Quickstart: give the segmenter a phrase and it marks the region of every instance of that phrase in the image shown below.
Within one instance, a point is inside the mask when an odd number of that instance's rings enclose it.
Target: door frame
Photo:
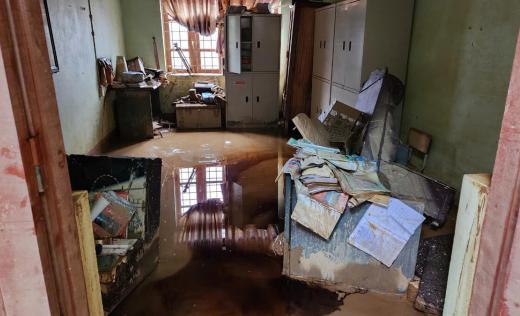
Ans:
[[[14,117],[29,194],[44,277],[50,308],[52,315],[88,315],[87,296],[78,236],[75,220],[69,176],[55,92],[44,30],[43,16],[40,1],[28,0],[0,0],[0,43]]]
[[[469,315],[519,315],[520,309],[520,250],[520,139],[520,33],[517,42],[510,84],[504,112],[497,153],[491,181],[490,192],[481,233],[480,245],[469,308]]]

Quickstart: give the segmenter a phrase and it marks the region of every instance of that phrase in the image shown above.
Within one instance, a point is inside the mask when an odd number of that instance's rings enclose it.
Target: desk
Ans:
[[[162,82],[152,80],[151,84],[137,87],[130,87],[120,84],[111,86],[116,93],[115,112],[116,123],[119,135],[122,139],[131,140],[140,140],[153,138],[153,117],[160,115],[160,109],[159,88]]]

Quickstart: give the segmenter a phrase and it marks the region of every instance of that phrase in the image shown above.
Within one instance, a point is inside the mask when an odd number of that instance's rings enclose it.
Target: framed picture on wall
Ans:
[[[49,56],[50,62],[51,72],[56,74],[59,70],[59,66],[54,41],[50,16],[48,6],[47,0],[41,0],[40,3],[42,7],[42,11],[44,26],[44,28]]]

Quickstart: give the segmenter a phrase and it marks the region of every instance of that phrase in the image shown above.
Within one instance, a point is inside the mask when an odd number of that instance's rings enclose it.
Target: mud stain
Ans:
[[[15,164],[13,164],[6,167],[5,166],[4,172],[6,175],[10,175],[15,176],[21,179],[25,179],[25,174],[23,169]]]

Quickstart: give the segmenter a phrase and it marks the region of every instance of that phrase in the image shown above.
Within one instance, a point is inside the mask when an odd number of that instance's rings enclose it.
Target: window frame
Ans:
[[[226,197],[223,186],[225,188],[227,181],[227,168],[223,165],[216,164],[214,165],[209,165],[190,167],[186,167],[176,168],[174,172],[175,186],[175,192],[176,196],[175,201],[175,209],[176,217],[179,218],[186,213],[182,211],[182,191],[186,182],[186,181],[181,182],[180,177],[180,169],[189,169],[194,168],[195,170],[194,180],[192,181],[191,185],[195,185],[196,189],[196,203],[200,203],[208,199],[207,184],[213,184],[220,183],[222,190],[222,202],[225,202]],[[222,167],[222,181],[214,180],[208,180],[206,176],[206,170],[212,167]],[[187,207],[188,210],[191,206]]]
[[[200,34],[192,31],[188,31],[188,49],[183,49],[183,51],[189,51],[190,63],[192,68],[192,72],[196,74],[212,74],[219,75],[223,74],[222,56],[218,56],[218,69],[202,69],[201,52],[216,52],[212,49],[204,49],[200,48]],[[185,69],[177,69],[173,68],[172,57],[173,48],[171,44],[170,31],[170,21],[175,21],[171,16],[166,13],[163,13],[163,32],[166,60],[167,71],[179,74],[186,74],[189,72]]]

